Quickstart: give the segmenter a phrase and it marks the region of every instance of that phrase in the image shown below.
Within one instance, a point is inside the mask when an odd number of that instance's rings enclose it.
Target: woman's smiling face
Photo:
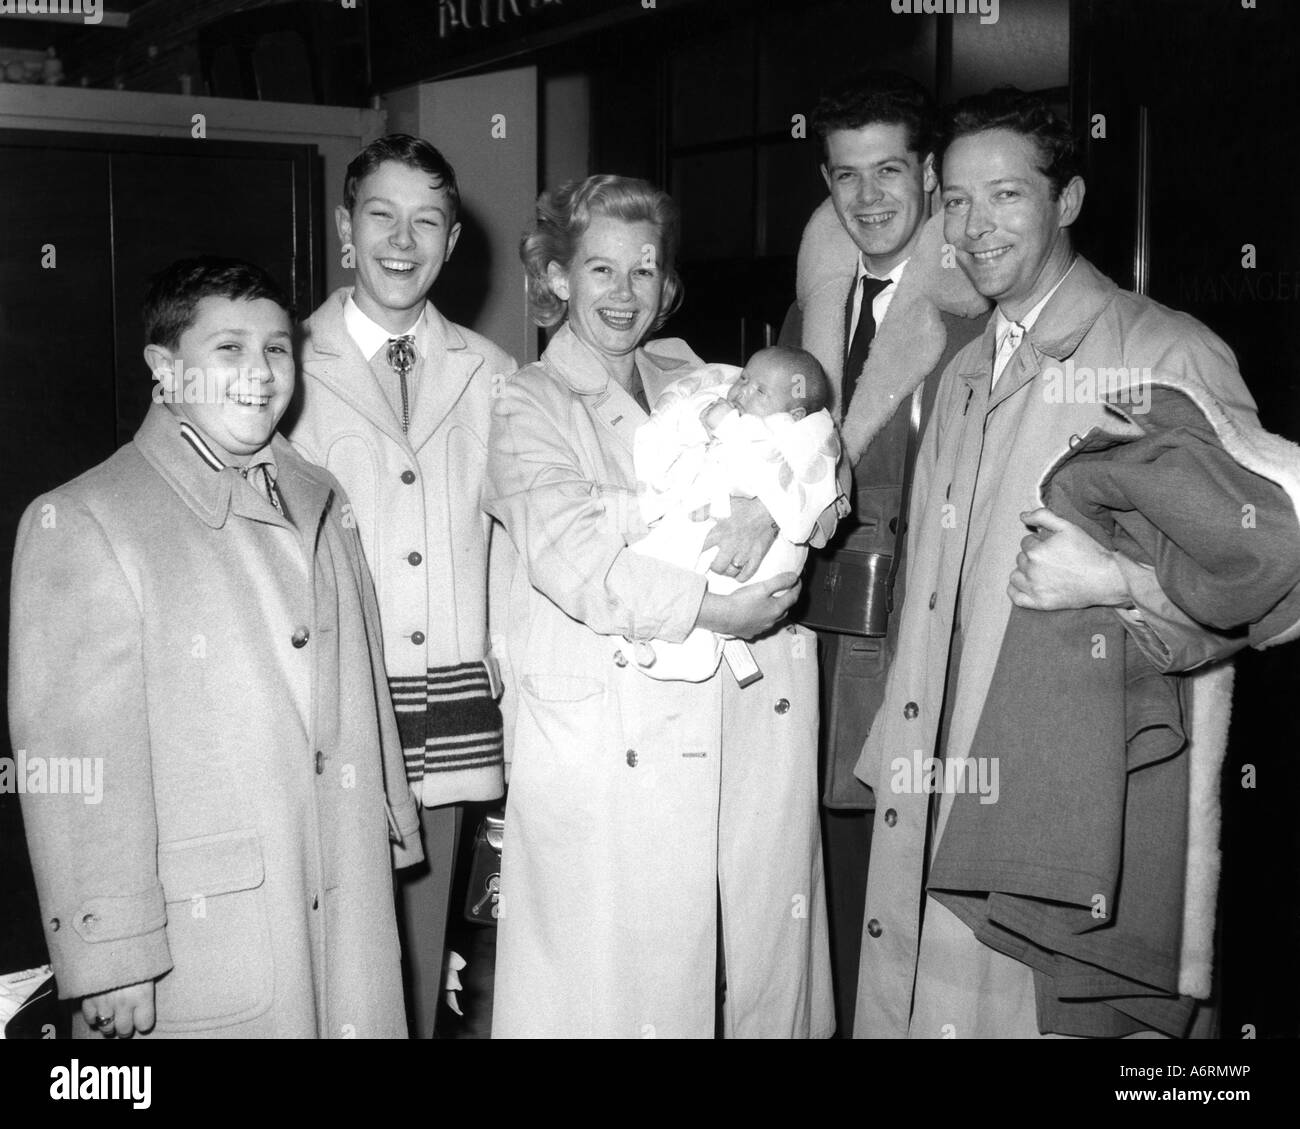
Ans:
[[[663,290],[663,272],[660,262],[660,232],[650,222],[629,222],[599,214],[593,216],[567,269],[552,261],[548,268],[548,278],[556,297],[568,302],[568,324],[581,340],[609,358],[629,357],[649,333],[660,312]]]

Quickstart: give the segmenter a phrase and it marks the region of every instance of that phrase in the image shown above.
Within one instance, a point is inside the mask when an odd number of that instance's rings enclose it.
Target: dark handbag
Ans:
[[[477,830],[473,842],[470,875],[464,915],[468,921],[476,924],[495,925],[499,914],[500,873],[504,825],[504,810],[487,813]]]
[[[883,637],[887,632],[889,609],[889,594],[893,557],[884,554],[863,552],[843,546],[831,554],[813,553],[805,576],[803,590],[806,607],[800,614],[802,625],[818,630],[870,637]]]
[[[852,532],[842,546],[829,553],[814,554],[805,576],[803,600],[806,606],[799,619],[805,626],[818,630],[869,637],[884,637],[887,633],[907,516],[922,414],[922,393],[918,388],[911,397],[909,426],[904,461],[904,478],[899,510],[900,527],[892,555],[854,549]]]

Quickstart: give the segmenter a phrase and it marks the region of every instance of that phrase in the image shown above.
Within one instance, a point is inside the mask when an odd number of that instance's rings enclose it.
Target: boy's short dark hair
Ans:
[[[1009,130],[1031,139],[1039,154],[1039,168],[1051,184],[1053,199],[1057,198],[1067,183],[1081,172],[1078,143],[1068,122],[1054,112],[1044,99],[1011,86],[1003,86],[982,94],[968,96],[957,102],[948,112],[944,125],[943,146],[945,150],[957,138],[996,129]]]
[[[293,319],[294,311],[290,301],[275,280],[262,268],[246,261],[209,256],[177,260],[151,278],[142,309],[146,344],[161,345],[173,350],[179,347],[181,335],[194,323],[197,305],[204,297],[220,297],[236,300],[268,299],[276,303]]]
[[[392,161],[427,173],[436,179],[436,187],[446,190],[450,204],[448,226],[456,222],[460,204],[458,186],[454,169],[438,149],[424,139],[399,133],[386,135],[373,141],[352,159],[346,170],[343,195],[344,206],[350,214],[355,208],[358,187],[362,180],[385,162]]]
[[[864,70],[839,83],[824,94],[813,111],[811,122],[813,131],[819,142],[821,163],[828,160],[827,137],[836,130],[856,130],[872,124],[898,124],[905,128],[909,150],[921,160],[934,150],[936,139],[936,113],[933,98],[922,84],[901,73],[885,70]]]

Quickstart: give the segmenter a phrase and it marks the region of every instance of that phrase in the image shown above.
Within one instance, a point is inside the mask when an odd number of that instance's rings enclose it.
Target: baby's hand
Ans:
[[[723,418],[733,410],[733,406],[723,398],[715,401],[701,411],[700,420],[703,426],[710,431],[716,430]]]

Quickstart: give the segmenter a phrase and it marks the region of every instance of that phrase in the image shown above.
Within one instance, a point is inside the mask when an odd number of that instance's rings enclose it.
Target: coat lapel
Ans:
[[[177,417],[163,405],[154,404],[133,440],[146,459],[177,494],[204,523],[214,529],[221,529],[231,513],[252,520],[293,530],[293,524],[271,506],[247,491],[234,488],[239,473],[235,468],[216,470],[202,459],[182,437]],[[288,458],[298,461],[288,444],[276,433],[272,438],[278,475],[286,460],[282,452],[289,451]]]
[[[309,556],[313,550],[316,532],[333,496],[333,490],[296,451],[289,442],[277,433],[271,441],[278,469],[277,483],[281,488],[288,516],[303,538],[304,547]]]
[[[1039,376],[1044,368],[1044,357],[1051,363],[1057,363],[1072,355],[1118,289],[1115,283],[1099,273],[1088,261],[1080,256],[1069,274],[1048,302],[1004,370],[990,398],[990,409],[997,406]],[[997,318],[993,316],[989,323],[990,332],[995,329]],[[986,371],[991,375],[992,363],[991,357]],[[995,337],[992,348],[996,349]]]
[[[612,379],[594,350],[580,340],[566,322],[554,335],[543,354],[542,362],[573,391],[588,398],[588,407],[592,414],[626,451],[631,453],[636,429],[649,418],[633,397]],[[666,350],[653,348],[666,342],[652,342],[650,348],[637,348],[634,361],[642,380],[648,404],[652,405],[672,381],[691,372],[702,363],[680,342],[676,343],[688,356],[673,356],[671,344]]]
[[[418,450],[431,438],[461,397],[471,379],[483,364],[483,356],[468,349],[466,341],[455,325],[449,324],[430,303],[425,310],[430,332],[428,354],[424,359],[421,378],[407,437],[413,449]]]
[[[407,443],[406,437],[371,369],[370,365],[347,331],[343,316],[343,308],[349,292],[345,287],[335,292],[304,325],[305,334],[301,346],[302,367],[305,376],[318,381],[331,390],[376,427],[402,445]]]

